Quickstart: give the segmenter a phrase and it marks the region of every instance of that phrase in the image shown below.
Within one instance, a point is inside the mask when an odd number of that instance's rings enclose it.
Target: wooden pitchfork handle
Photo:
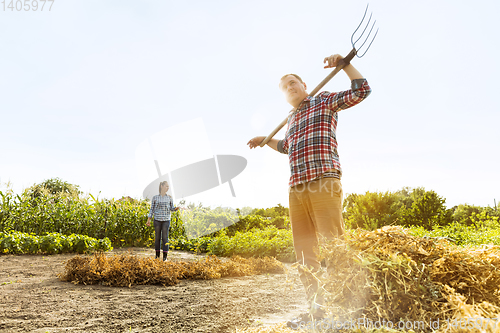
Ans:
[[[342,59],[332,72],[307,96],[311,97],[313,96],[327,83],[341,70],[345,67],[350,64],[350,62],[356,54],[356,50],[354,47],[346,57]],[[276,133],[280,131],[288,121],[288,116],[261,142],[260,147],[262,147],[270,141]],[[291,112],[295,110],[291,110]]]

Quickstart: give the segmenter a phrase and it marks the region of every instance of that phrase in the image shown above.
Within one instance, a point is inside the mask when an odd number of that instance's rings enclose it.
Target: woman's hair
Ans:
[[[159,193],[161,193],[161,188],[163,184],[167,184],[168,186],[168,182],[166,181],[162,181],[161,183],[160,181],[159,188]]]

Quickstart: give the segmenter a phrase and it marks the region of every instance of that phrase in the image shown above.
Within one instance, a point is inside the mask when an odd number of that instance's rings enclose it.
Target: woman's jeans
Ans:
[[[154,220],[155,236],[155,248],[156,252],[160,252],[160,248],[162,249],[164,253],[169,251],[169,233],[170,221],[160,221]],[[160,239],[161,241],[161,247],[160,244]]]

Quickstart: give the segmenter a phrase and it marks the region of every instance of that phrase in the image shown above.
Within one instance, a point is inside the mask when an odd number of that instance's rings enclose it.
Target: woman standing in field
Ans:
[[[149,228],[151,219],[154,215],[155,241],[155,247],[156,255],[155,259],[159,259],[160,255],[160,249],[163,249],[163,261],[166,261],[169,248],[169,231],[171,216],[171,211],[176,211],[180,208],[174,206],[172,197],[166,194],[169,188],[168,181],[162,181],[159,186],[159,190],[160,194],[153,197],[151,203],[151,207],[146,224]],[[161,240],[161,248],[160,245],[160,238]]]

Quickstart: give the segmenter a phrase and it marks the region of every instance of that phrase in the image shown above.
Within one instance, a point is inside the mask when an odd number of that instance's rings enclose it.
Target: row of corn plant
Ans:
[[[103,199],[98,199],[91,195],[85,198],[81,198],[62,195],[56,195],[32,197],[24,193],[20,195],[0,192],[1,199],[0,210],[0,232],[17,231],[41,235],[52,232],[56,232],[67,235],[72,234],[81,234],[96,238],[108,237],[113,243],[131,246],[140,246],[149,245],[153,238],[153,229],[146,226],[147,214],[149,210],[149,202],[142,200],[124,201]]]

